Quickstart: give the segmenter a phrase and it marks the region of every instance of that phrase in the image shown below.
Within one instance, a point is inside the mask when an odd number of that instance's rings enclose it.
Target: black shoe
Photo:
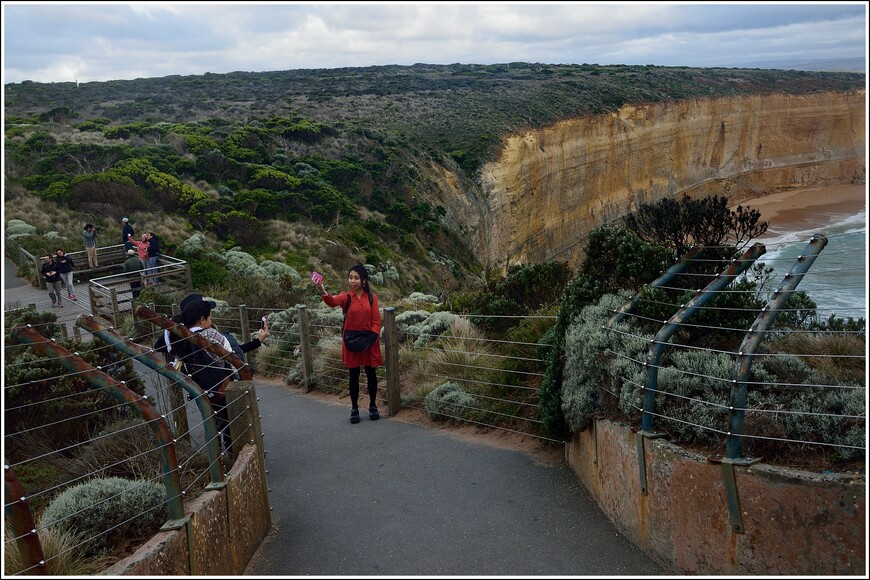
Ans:
[[[359,423],[360,421],[359,410],[357,409],[352,409],[350,418],[350,422],[353,424]]]
[[[378,420],[379,418],[379,413],[377,408],[374,404],[369,407],[369,414],[370,420]]]

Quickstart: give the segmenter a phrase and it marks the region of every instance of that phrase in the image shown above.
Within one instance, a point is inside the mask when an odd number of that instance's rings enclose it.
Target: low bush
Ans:
[[[96,479],[70,488],[60,493],[49,505],[39,521],[42,528],[77,534],[83,540],[82,549],[90,556],[99,556],[111,550],[115,545],[132,537],[146,537],[155,533],[166,520],[168,514],[164,504],[166,492],[163,485],[149,481],[137,481],[113,477],[102,479]]]

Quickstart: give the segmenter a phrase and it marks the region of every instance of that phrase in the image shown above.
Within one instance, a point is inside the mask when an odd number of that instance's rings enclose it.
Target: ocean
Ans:
[[[782,283],[783,277],[793,266],[797,257],[806,249],[809,241],[814,234],[823,234],[829,241],[796,289],[806,292],[818,307],[817,311],[820,317],[825,319],[832,315],[842,318],[867,318],[867,236],[865,207],[857,214],[841,214],[833,213],[813,214],[812,224],[806,223],[807,228],[794,231],[769,231],[759,241],[765,245],[767,252],[758,260],[774,268],[774,290]],[[798,223],[796,227],[804,227]]]

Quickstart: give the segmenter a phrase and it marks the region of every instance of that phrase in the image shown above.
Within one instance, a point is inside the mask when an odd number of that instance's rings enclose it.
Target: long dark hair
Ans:
[[[362,264],[358,264],[350,268],[349,272],[357,272],[361,280],[363,290],[368,294],[372,294],[369,285],[369,274],[366,268]]]

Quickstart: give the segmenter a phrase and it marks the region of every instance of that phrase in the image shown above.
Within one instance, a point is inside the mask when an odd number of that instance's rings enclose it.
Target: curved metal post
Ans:
[[[696,246],[684,255],[681,260],[672,266],[658,278],[648,285],[654,288],[667,284],[678,275],[684,272],[692,261],[702,254],[705,248],[704,246]],[[632,312],[636,306],[642,294],[642,290],[633,295],[627,303],[618,309],[606,324],[605,331],[609,331],[611,327],[622,320],[626,314]]]
[[[80,315],[76,321],[77,327],[83,328],[128,356],[140,362],[172,382],[180,385],[196,404],[203,419],[203,424],[206,442],[206,450],[209,463],[209,471],[212,484],[223,484],[224,478],[219,462],[220,446],[212,405],[199,386],[187,375],[166,364],[155,355],[153,349],[145,347],[101,327],[91,315]]]
[[[780,310],[799,284],[829,240],[822,234],[815,234],[788,273],[779,287],[774,293],[773,299],[765,306],[748,331],[740,347],[735,372],[735,383],[732,389],[729,416],[729,427],[726,442],[726,457],[729,461],[738,462],[742,457],[742,438],[747,392],[747,385],[754,356],[757,348],[776,319]]]
[[[22,562],[28,569],[22,572],[23,575],[27,574],[44,576],[49,574],[44,554],[34,521],[21,483],[10,466],[4,464],[4,513],[6,520],[10,524]]]
[[[655,408],[655,399],[658,386],[657,381],[658,367],[663,353],[669,339],[677,330],[680,324],[688,319],[702,306],[714,298],[716,292],[726,287],[739,275],[749,268],[766,250],[764,244],[756,243],[740,257],[733,261],[723,273],[718,275],[706,288],[697,291],[696,295],[678,310],[663,326],[652,341],[645,366],[646,370],[644,385],[645,390],[643,403],[642,432],[651,432]]]
[[[174,443],[168,425],[164,419],[147,400],[103,372],[94,368],[88,363],[51,340],[42,336],[29,325],[17,325],[10,333],[15,340],[29,345],[41,354],[55,358],[59,364],[85,378],[89,384],[95,386],[119,402],[128,405],[137,411],[147,423],[157,438],[167,498],[167,507],[171,519],[178,521],[185,518],[182,500],[182,496],[178,466]]]

